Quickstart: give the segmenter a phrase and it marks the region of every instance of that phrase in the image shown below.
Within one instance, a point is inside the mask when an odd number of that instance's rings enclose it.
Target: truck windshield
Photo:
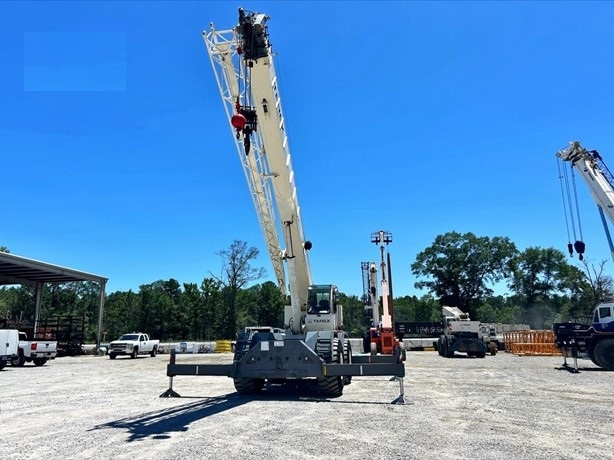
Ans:
[[[124,334],[118,339],[121,340],[131,341],[135,341],[139,340],[139,335],[137,334]]]

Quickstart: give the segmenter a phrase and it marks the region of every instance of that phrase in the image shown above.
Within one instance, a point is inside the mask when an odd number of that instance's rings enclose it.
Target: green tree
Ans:
[[[484,323],[497,323],[512,324],[521,323],[521,309],[517,304],[517,299],[514,297],[505,297],[500,295],[498,296],[492,296],[484,300],[484,301],[476,310],[476,317],[472,318],[480,321]]]
[[[420,298],[413,296],[405,296],[394,300],[395,315],[394,322],[423,321],[438,321],[442,320],[441,307],[438,301],[429,295],[424,295]]]
[[[189,325],[186,320],[185,316],[185,312],[181,304],[181,289],[178,281],[172,278],[167,281],[162,280],[158,280],[150,284],[140,285],[139,295],[141,300],[141,307],[135,320],[137,325],[137,329],[150,334],[155,338],[164,340],[177,339],[184,339],[189,333]]]
[[[578,270],[567,263],[562,252],[554,248],[530,247],[518,254],[513,263],[513,269],[509,288],[515,293],[517,301],[521,308],[521,322],[530,324],[532,328],[549,328],[556,317],[556,306],[552,301],[554,295],[575,288],[580,281]]]
[[[608,260],[602,260],[596,264],[595,263],[589,264],[589,260],[585,259],[582,262],[582,273],[586,281],[583,294],[583,305],[585,314],[590,314],[594,308],[599,303],[614,300],[614,279],[605,273],[605,266]]]
[[[284,299],[280,290],[275,283],[268,281],[262,284],[257,284],[245,289],[239,291],[237,298],[237,307],[238,313],[237,323],[238,329],[242,329],[246,326],[254,326],[256,325],[283,328],[284,322]]]
[[[283,328],[284,324],[284,298],[278,286],[271,281],[267,281],[259,286],[257,302],[258,309],[257,316],[257,324],[269,325],[275,327]]]
[[[35,312],[34,289],[28,286],[18,285],[20,286],[10,286],[1,288],[0,291],[2,302],[0,302],[3,306],[3,323],[12,325],[12,327],[19,327],[23,325],[31,326],[34,321]]]
[[[140,327],[140,313],[142,309],[142,303],[140,295],[130,290],[126,292],[118,291],[108,294],[105,304],[105,309],[103,333],[103,341],[109,341],[117,339],[121,334],[138,330]]]
[[[213,278],[204,278],[201,284],[202,320],[203,336],[204,340],[213,340],[224,337],[219,333],[219,329],[221,318],[221,312],[222,308],[221,301],[221,283],[217,280]]]
[[[493,290],[489,287],[505,279],[509,274],[511,261],[518,252],[515,245],[506,237],[478,237],[472,233],[449,232],[436,237],[432,245],[417,255],[415,262],[410,265],[414,276],[428,278],[415,283],[415,287],[419,289],[425,288],[437,298],[442,305],[457,307],[475,317],[477,308],[485,298],[492,294]]]
[[[217,253],[222,258],[223,262],[221,274],[219,277],[214,277],[223,285],[222,294],[224,301],[221,313],[220,332],[224,338],[229,338],[234,337],[237,329],[237,297],[240,289],[244,287],[250,282],[260,279],[265,276],[265,272],[264,268],[256,268],[252,266],[252,262],[258,257],[259,251],[256,247],[248,247],[245,241],[234,240],[230,247]]]
[[[204,309],[203,308],[201,297],[201,293],[196,283],[183,283],[183,293],[181,296],[181,303],[183,311],[182,317],[188,327],[188,333],[187,337],[190,339],[199,340],[203,339],[203,330],[202,326]]]
[[[368,326],[367,319],[365,315],[364,301],[358,297],[354,295],[349,296],[343,293],[340,293],[340,302],[343,307],[343,328],[350,337],[362,338],[363,337]],[[357,352],[361,350],[353,350]]]

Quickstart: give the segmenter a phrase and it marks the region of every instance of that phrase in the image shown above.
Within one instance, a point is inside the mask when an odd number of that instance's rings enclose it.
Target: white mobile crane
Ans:
[[[470,357],[484,358],[486,355],[487,348],[483,339],[479,321],[472,321],[468,314],[456,307],[442,306],[443,324],[443,333],[439,338],[437,344],[437,350],[439,355],[447,358],[453,358],[456,352],[466,353]]]
[[[597,305],[593,312],[592,325],[569,322],[565,323],[555,323],[553,327],[555,334],[556,345],[563,350],[565,358],[569,350],[574,360],[574,368],[577,373],[578,368],[576,359],[579,352],[585,352],[593,363],[607,370],[614,370],[614,303],[608,302]],[[567,148],[558,151],[556,155],[563,162],[569,162],[571,173],[578,172],[586,184],[598,208],[612,255],[614,260],[614,250],[605,216],[614,224],[614,177],[610,172],[599,153],[595,150],[588,151],[576,141],[572,141]],[[574,248],[582,261],[584,249],[584,244],[580,239],[573,243],[569,242],[568,247],[571,256]],[[565,170],[559,170],[561,181],[566,180],[567,186],[571,180]],[[569,198],[569,217],[573,216],[571,200]],[[566,358],[563,366],[567,367]],[[566,215],[568,214],[566,205]]]
[[[216,78],[242,166],[267,245],[279,287],[290,301],[284,312],[285,335],[266,327],[248,327],[237,336],[233,365],[188,365],[168,364],[167,373],[171,378],[176,375],[226,375],[233,378],[235,388],[239,393],[250,394],[261,392],[266,382],[282,383],[290,379],[316,378],[319,392],[327,396],[339,396],[353,375],[391,375],[399,378],[403,400],[402,379],[405,373],[400,351],[391,357],[369,357],[353,356],[348,338],[343,329],[343,314],[337,287],[331,284],[313,285],[307,251],[313,246],[304,237],[289,146],[267,23],[269,17],[264,14],[247,12],[240,8],[238,25],[230,30],[217,31],[213,26],[203,36]],[[283,235],[285,248],[281,248],[279,234]],[[171,387],[165,396],[175,396]]]

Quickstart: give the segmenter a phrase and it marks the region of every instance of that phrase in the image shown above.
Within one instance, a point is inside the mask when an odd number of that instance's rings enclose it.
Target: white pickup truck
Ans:
[[[42,366],[49,360],[55,359],[57,354],[57,341],[39,339],[29,340],[25,332],[19,332],[19,343],[17,356],[11,361],[11,365],[21,367],[27,362],[33,362],[35,366]]]
[[[155,357],[158,351],[159,345],[159,340],[150,339],[149,334],[139,333],[131,333],[122,335],[118,340],[110,342],[108,352],[110,359],[114,359],[119,355],[128,355],[132,358],[136,358],[140,354],[148,354],[152,357]]]
[[[0,369],[2,369],[9,363],[14,359],[18,352],[19,338],[19,334],[18,330],[14,329],[0,329]]]

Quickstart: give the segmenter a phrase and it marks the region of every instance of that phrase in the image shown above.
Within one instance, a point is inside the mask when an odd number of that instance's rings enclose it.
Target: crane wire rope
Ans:
[[[567,233],[568,243],[571,244],[571,238],[569,224],[569,219],[567,209],[567,203],[565,199],[565,189],[563,180],[564,178],[564,166],[559,158],[557,158],[557,165],[559,176],[561,191],[562,200],[564,211],[565,224]]]
[[[575,207],[578,224],[578,233],[579,231],[580,240],[583,241],[582,229],[580,216],[579,211],[578,199],[575,179],[575,175],[572,168],[571,172],[573,191],[574,198],[575,202]]]
[[[571,192],[570,181],[573,180],[573,166],[571,166],[570,171],[569,173],[565,167],[563,167],[564,193],[564,202],[569,209],[569,222],[571,225],[573,239],[576,240],[576,232],[574,214],[573,205],[573,201],[571,196]],[[571,178],[569,177],[571,173]]]

